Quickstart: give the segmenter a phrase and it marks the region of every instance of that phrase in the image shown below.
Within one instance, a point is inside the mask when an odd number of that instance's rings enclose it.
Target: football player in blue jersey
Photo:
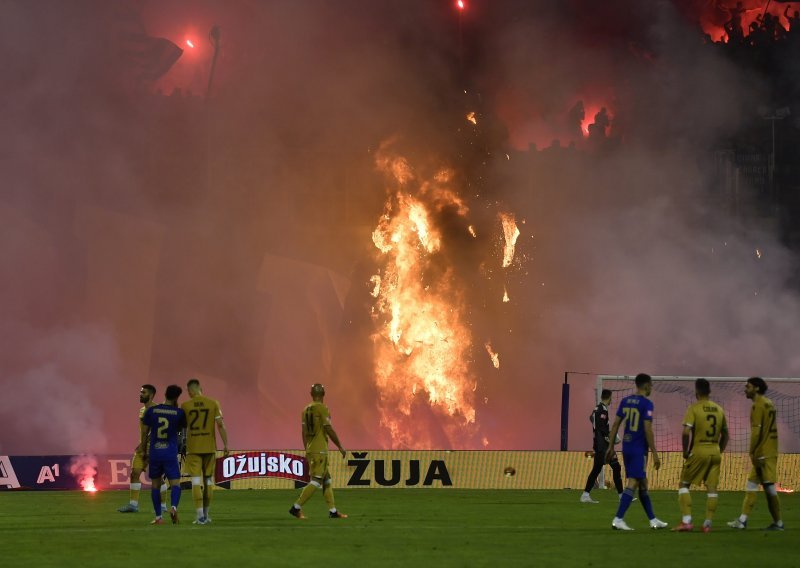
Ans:
[[[648,451],[652,452],[655,470],[660,469],[660,459],[656,449],[652,425],[654,405],[648,398],[652,390],[652,377],[643,373],[637,375],[635,379],[637,393],[621,400],[617,411],[615,421],[608,438],[614,440],[623,422],[625,426],[622,449],[627,482],[627,486],[622,495],[616,515],[612,521],[612,528],[619,530],[634,530],[624,522],[624,516],[634,498],[635,490],[639,488],[639,499],[649,519],[651,529],[667,528],[668,524],[656,518],[649,495],[645,471]],[[610,444],[606,457],[609,462],[615,449]]]
[[[160,490],[163,475],[167,478],[171,489],[171,507],[169,511],[173,524],[178,524],[178,514],[177,509],[180,499],[180,469],[178,459],[179,448],[178,441],[179,434],[186,426],[185,412],[176,404],[183,389],[176,385],[169,385],[166,390],[164,404],[152,406],[146,410],[142,418],[142,444],[144,461],[149,464],[148,473],[152,481],[151,494],[156,517],[151,524],[163,524]],[[146,443],[149,436],[149,445]]]

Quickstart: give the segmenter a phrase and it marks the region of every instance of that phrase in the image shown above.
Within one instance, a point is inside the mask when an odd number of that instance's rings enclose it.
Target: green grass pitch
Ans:
[[[152,514],[148,491],[143,491],[139,514],[121,514],[115,510],[129,498],[126,490],[91,494],[79,492],[0,492],[0,564],[4,567],[74,567],[101,566],[123,567],[164,566],[521,566],[675,566],[683,568],[694,566],[800,566],[800,511],[798,494],[781,494],[785,533],[760,531],[770,520],[762,493],[746,531],[730,530],[724,523],[738,515],[743,493],[721,493],[713,533],[677,533],[649,530],[641,504],[634,502],[625,518],[636,532],[613,531],[609,525],[616,509],[616,495],[610,491],[593,491],[600,504],[579,504],[579,491],[361,489],[336,491],[337,504],[349,519],[329,520],[322,495],[314,495],[303,510],[309,518],[301,522],[287,513],[298,492],[293,490],[244,490],[216,492],[212,506],[212,525],[194,526],[190,492],[182,492],[180,525],[149,526]],[[679,519],[676,491],[652,493],[656,515],[673,526]],[[693,492],[695,520],[704,518],[705,493]]]

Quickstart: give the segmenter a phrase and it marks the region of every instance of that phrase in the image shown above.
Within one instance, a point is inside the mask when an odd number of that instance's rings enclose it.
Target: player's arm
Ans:
[[[324,426],[325,431],[329,439],[333,441],[338,448],[342,456],[342,457],[346,457],[346,451],[339,440],[338,436],[329,421]]]
[[[754,405],[751,415],[751,436],[749,454],[752,462],[756,464],[757,460],[756,451],[761,444],[764,435],[763,420],[763,412],[762,408]]]
[[[784,12],[784,16],[787,20],[791,20],[790,19],[789,13],[791,5],[789,4],[787,4],[787,5]]]
[[[682,445],[683,455],[684,459],[688,459],[690,455],[691,451],[691,436],[693,428],[691,424],[685,424],[682,433]]]
[[[143,424],[141,429],[140,448],[140,452],[145,463],[148,461],[148,452],[149,454],[148,440],[151,428],[148,424]]]
[[[599,434],[598,441],[605,442],[609,443],[612,439],[609,435],[610,432],[609,427],[608,416],[607,411],[603,411],[605,412],[596,417],[596,430]]]
[[[223,448],[224,456],[228,456],[230,452],[229,452],[227,431],[226,430],[222,416],[217,416],[215,420],[219,433],[223,443]]]
[[[723,416],[721,431],[720,441],[719,442],[720,452],[724,452],[727,446],[729,439],[729,434],[725,417]]]
[[[616,440],[617,434],[623,419],[619,416],[616,416],[614,423],[609,434],[609,440]],[[610,461],[610,460],[614,453],[614,444],[610,444],[606,451],[606,461]]]
[[[645,434],[648,445],[652,452],[653,456],[654,463],[654,467],[657,471],[660,467],[661,463],[659,455],[656,448],[655,443],[654,435],[652,425],[652,420],[644,420]]]

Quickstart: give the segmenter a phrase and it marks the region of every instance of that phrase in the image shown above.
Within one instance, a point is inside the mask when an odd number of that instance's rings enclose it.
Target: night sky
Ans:
[[[298,417],[313,382],[325,383],[335,428],[347,449],[390,447],[392,440],[379,423],[370,278],[382,265],[371,236],[387,203],[387,181],[376,169],[376,157],[387,144],[422,176],[446,165],[469,212],[462,220],[445,210],[436,214],[445,245],[431,265],[451,272],[463,291],[461,310],[473,337],[467,365],[475,381],[476,437],[437,433],[437,446],[501,449],[557,449],[561,387],[565,370],[611,374],[779,376],[800,375],[800,300],[791,282],[798,260],[745,192],[735,207],[718,189],[714,152],[744,128],[745,118],[771,102],[770,78],[725,58],[702,38],[701,22],[717,26],[720,2],[615,0],[606,2],[473,0],[461,15],[448,0],[376,1],[7,1],[0,3],[3,82],[0,206],[0,454],[127,452],[137,444],[138,387],[153,382],[160,400],[167,385],[199,377],[207,395],[220,399],[233,449],[300,447]],[[514,265],[500,270],[498,214],[512,211],[521,230]],[[585,422],[594,398],[589,381],[573,389],[579,427],[570,445],[591,446]],[[612,119],[602,137],[585,136],[601,107]],[[220,50],[209,91],[213,48],[207,34],[217,24],[221,31]],[[488,340],[500,354],[500,369],[493,368],[483,346]],[[153,75],[179,47],[178,61],[156,79]],[[568,114],[581,100],[586,119],[579,125]],[[420,418],[434,427],[438,415],[429,412]],[[781,127],[798,129],[795,116]]]

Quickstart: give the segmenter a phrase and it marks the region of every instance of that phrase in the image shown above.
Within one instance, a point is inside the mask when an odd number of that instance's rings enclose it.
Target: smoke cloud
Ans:
[[[549,449],[557,447],[560,387],[565,370],[619,373],[797,376],[797,294],[789,285],[797,261],[741,197],[738,210],[715,187],[714,152],[768,96],[767,87],[705,45],[686,2],[553,2],[475,1],[461,21],[446,2],[143,1],[114,3],[86,0],[74,2],[4,2],[0,43],[8,65],[0,158],[4,179],[0,192],[0,380],[3,454],[129,452],[137,443],[138,386],[153,382],[160,400],[167,385],[198,377],[207,395],[220,399],[233,448],[299,447],[298,417],[313,382],[325,383],[335,426],[346,448],[375,448],[382,442],[374,381],[370,281],[377,263],[371,236],[385,205],[384,186],[374,167],[376,149],[389,138],[417,168],[455,167],[479,238],[473,239],[457,226],[443,227],[460,280],[470,283],[474,365],[479,379],[477,420],[492,448]],[[169,39],[184,52],[162,79],[145,82],[130,30]],[[499,210],[512,212],[518,221],[517,261],[504,273],[496,249]],[[611,117],[606,136],[597,144],[581,135],[568,113],[580,99],[585,106],[586,129],[603,106]],[[214,24],[221,26],[221,47],[208,97],[213,48],[206,37]],[[589,387],[572,400],[588,414],[594,397]],[[500,357],[496,370],[483,347],[488,340]],[[477,128],[464,119],[468,111],[477,111]]]

